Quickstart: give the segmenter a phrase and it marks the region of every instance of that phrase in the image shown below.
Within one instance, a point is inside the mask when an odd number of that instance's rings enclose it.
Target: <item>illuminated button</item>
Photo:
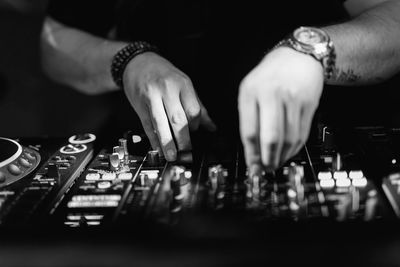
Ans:
[[[332,179],[332,173],[328,171],[322,171],[318,173],[318,179],[321,180],[327,180]]]
[[[6,177],[4,173],[2,172],[0,172],[0,183],[4,183],[6,181]]]
[[[16,165],[14,164],[10,164],[7,169],[8,169],[8,170],[11,174],[16,176],[22,174],[22,170]]]
[[[80,220],[81,216],[79,215],[69,215],[68,214],[67,219],[71,221],[76,221]]]
[[[339,187],[349,187],[351,184],[351,180],[346,178],[344,179],[337,179],[336,182],[336,186]]]
[[[109,207],[117,207],[119,202],[117,201],[83,201],[79,202],[71,201],[67,203],[68,208],[88,208]]]
[[[132,138],[133,143],[138,143],[142,141],[142,138],[138,135],[133,135]]]
[[[349,172],[349,178],[352,179],[360,179],[364,177],[364,175],[362,171],[360,170],[353,170]]]
[[[367,184],[367,180],[364,176],[364,178],[358,179],[354,179],[352,182],[353,185],[357,187],[365,187]]]
[[[100,174],[98,173],[88,173],[86,176],[86,180],[91,180],[91,181],[95,180],[99,180],[100,178]]]
[[[116,178],[116,174],[114,173],[105,173],[102,175],[102,179],[105,180],[115,180]]]
[[[103,182],[99,182],[97,185],[98,188],[101,189],[107,189],[111,187],[111,182],[105,181]]]
[[[147,175],[148,179],[157,179],[158,177],[158,175],[159,171],[157,170],[144,170],[140,173],[146,175]]]
[[[24,158],[20,158],[19,161],[19,162],[23,167],[27,168],[31,167],[31,163],[25,159]]]
[[[88,221],[87,224],[93,226],[101,225],[100,224],[100,222],[98,221]]]
[[[78,201],[76,202],[83,201],[118,201],[122,198],[121,197],[120,195],[76,195],[72,197],[72,201]]]
[[[347,172],[345,171],[335,171],[333,175],[333,178],[337,180],[340,179],[347,179],[348,177]]]
[[[184,176],[186,179],[190,179],[192,176],[192,172],[190,171],[186,171],[184,172]]]
[[[84,217],[88,220],[99,220],[103,219],[104,215],[85,215]]]
[[[122,173],[118,174],[118,179],[123,180],[131,180],[133,176],[132,173],[128,172],[129,173]]]
[[[292,190],[294,189],[289,189],[287,192],[288,197],[291,198],[296,198],[297,195],[296,191]]]
[[[335,183],[336,182],[332,179],[327,179],[325,180],[320,180],[320,186],[323,188],[330,188],[334,187]]]
[[[296,211],[300,209],[300,206],[296,203],[294,202],[290,202],[289,206],[290,210],[295,211]]]

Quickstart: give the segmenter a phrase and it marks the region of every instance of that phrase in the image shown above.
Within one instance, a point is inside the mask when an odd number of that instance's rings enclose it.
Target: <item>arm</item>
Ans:
[[[215,127],[206,110],[198,98],[190,79],[167,60],[152,52],[147,52],[134,57],[127,65],[123,74],[124,91],[132,106],[138,114],[147,135],[153,148],[164,154],[169,161],[175,160],[179,150],[188,150],[191,146],[189,132],[189,127],[194,130],[203,125],[210,130]],[[61,83],[68,85],[82,92],[89,94],[97,94],[112,91],[119,90],[112,79],[110,68],[113,57],[126,43],[99,38],[80,30],[68,27],[47,17],[42,28],[41,41],[42,64],[44,70],[50,78]],[[175,145],[173,135],[176,141]]]
[[[391,77],[400,70],[400,1],[396,0],[384,1],[372,7],[364,6],[364,9],[369,8],[350,21],[342,24],[329,26],[324,28],[328,33],[333,41],[337,52],[336,66],[333,77],[327,81],[328,84],[343,85],[358,85],[378,83]],[[349,13],[354,15],[362,10],[356,9],[356,3],[351,4],[350,0],[347,6]]]
[[[112,79],[110,72],[110,67],[113,57],[126,43],[111,41],[97,37],[85,32],[72,28],[66,26],[48,17],[44,21],[41,34],[41,47],[42,65],[43,69],[48,76],[55,81],[72,87],[86,94],[96,94],[118,90]]]
[[[297,153],[308,138],[312,119],[319,102],[324,82],[322,65],[312,57],[286,47],[281,47],[272,51],[245,77],[240,86],[239,101],[240,128],[241,136],[245,151],[247,165],[252,169],[257,169],[260,164],[271,170],[278,167],[291,157]],[[393,76],[400,68],[400,1],[368,0],[350,0],[347,4],[350,13],[356,16],[346,23],[325,27],[324,29],[330,36],[335,46],[337,57],[336,68],[333,77],[326,82],[331,84],[350,85],[358,85],[378,82]]]

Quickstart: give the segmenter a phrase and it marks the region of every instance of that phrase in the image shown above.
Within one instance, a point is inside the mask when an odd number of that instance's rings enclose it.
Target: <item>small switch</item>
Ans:
[[[10,164],[7,169],[8,169],[9,172],[13,175],[17,176],[21,174],[22,174],[22,170],[16,165],[14,164]]]
[[[19,162],[23,167],[28,168],[32,166],[32,164],[27,160],[23,158],[21,158],[20,157]]]

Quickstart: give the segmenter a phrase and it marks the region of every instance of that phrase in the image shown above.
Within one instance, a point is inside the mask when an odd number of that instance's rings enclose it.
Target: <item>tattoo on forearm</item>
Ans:
[[[361,76],[356,74],[353,69],[344,70],[338,69],[340,68],[335,67],[332,74],[331,79],[333,81],[341,82],[354,83],[361,79]]]

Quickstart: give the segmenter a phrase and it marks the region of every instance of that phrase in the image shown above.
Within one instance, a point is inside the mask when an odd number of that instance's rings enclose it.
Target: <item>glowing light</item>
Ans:
[[[142,138],[138,135],[133,135],[132,138],[133,143],[138,143],[142,141]]]
[[[158,175],[159,171],[157,170],[154,170],[150,171],[143,171],[141,172],[141,176],[146,176],[147,174],[148,179],[157,179],[158,177]]]
[[[351,184],[351,180],[346,178],[342,179],[344,178],[340,179],[337,179],[336,182],[336,186],[341,187],[349,187]]]
[[[340,179],[347,179],[348,177],[348,175],[346,171],[336,171],[335,173],[334,171],[333,178],[337,180]]]
[[[363,172],[360,170],[351,170],[349,173],[349,178],[352,179],[362,179],[364,176]]]
[[[93,180],[91,181],[95,180],[99,180],[100,178],[100,174],[98,173],[88,173],[86,176],[86,180]]]
[[[192,176],[192,172],[190,171],[186,171],[184,172],[184,176],[186,179],[190,179]]]
[[[336,182],[332,179],[328,179],[326,180],[320,180],[320,184],[322,188],[330,188],[334,187],[335,183]]]
[[[293,189],[289,189],[287,192],[288,197],[290,198],[294,198],[298,195],[297,194]]]
[[[116,174],[114,173],[104,173],[102,177],[103,180],[115,180],[116,178]]]
[[[353,185],[357,187],[365,187],[367,184],[367,180],[364,176],[364,178],[358,179],[354,179],[352,182]]]
[[[318,173],[318,179],[321,180],[327,180],[332,179],[332,173],[328,171],[322,171]]]
[[[111,182],[105,181],[107,182],[99,182],[97,185],[99,189],[107,189],[111,187]]]
[[[132,173],[128,172],[129,173],[122,173],[118,174],[118,179],[123,180],[131,180],[133,176]]]

